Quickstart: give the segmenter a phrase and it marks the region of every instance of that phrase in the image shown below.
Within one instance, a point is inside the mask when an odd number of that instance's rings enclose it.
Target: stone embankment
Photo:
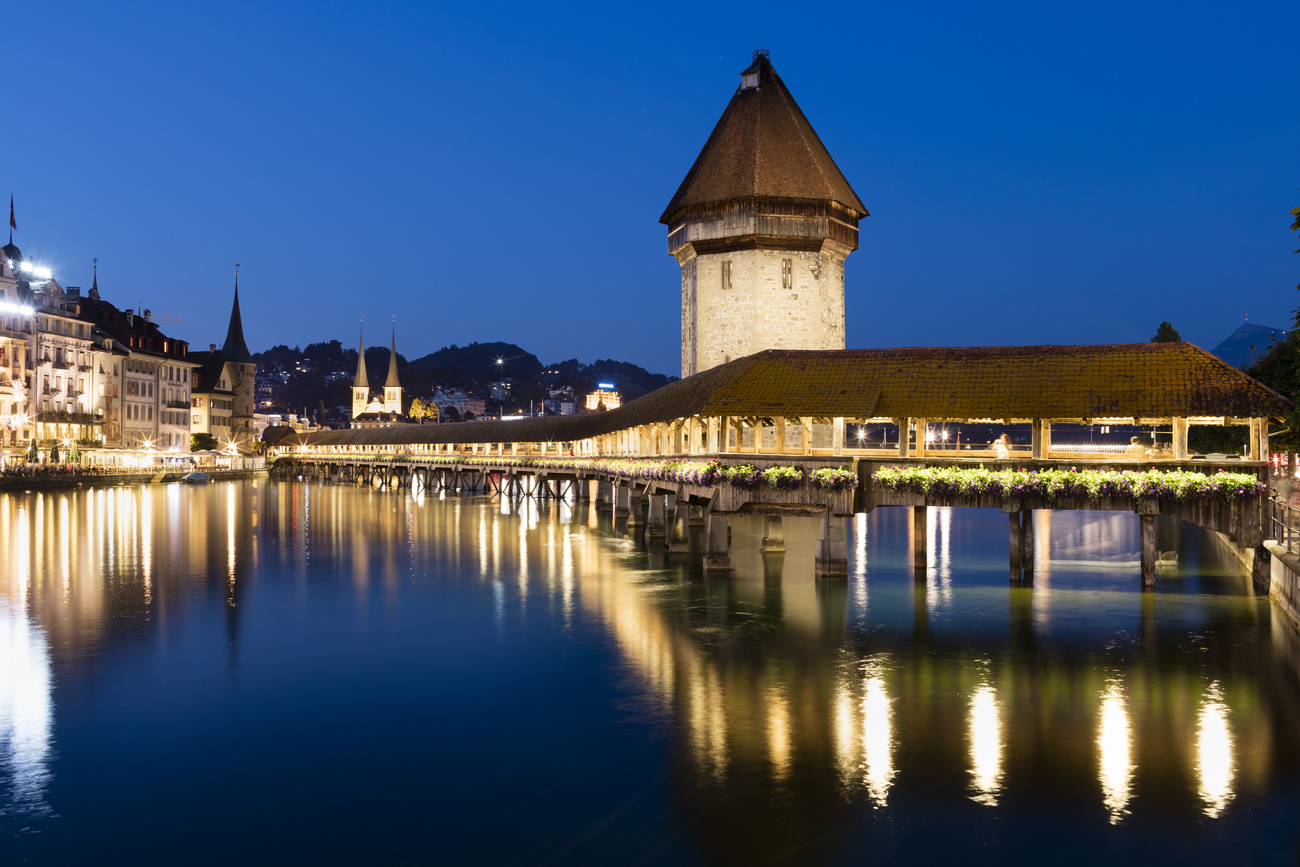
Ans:
[[[188,471],[168,471],[149,473],[66,473],[26,475],[22,474],[0,475],[0,492],[17,491],[73,489],[85,487],[109,487],[178,482]],[[264,477],[268,476],[266,469],[250,470],[206,470],[214,482]]]

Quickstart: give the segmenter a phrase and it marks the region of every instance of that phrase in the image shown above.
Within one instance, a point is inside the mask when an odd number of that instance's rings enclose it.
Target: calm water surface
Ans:
[[[796,864],[939,863],[1130,864],[1296,863],[1300,855],[1300,660],[1296,634],[1198,532],[1163,524],[1160,548],[1179,552],[1153,593],[1139,590],[1135,515],[1039,512],[1033,587],[1008,586],[1005,516],[990,510],[930,510],[931,567],[912,570],[907,511],[882,509],[851,522],[849,580],[819,584],[812,575],[814,524],[787,520],[785,557],[760,557],[761,519],[734,521],[730,577],[703,576],[699,556],[667,558],[582,505],[372,491],[362,488],[266,482],[0,494],[0,864]]]

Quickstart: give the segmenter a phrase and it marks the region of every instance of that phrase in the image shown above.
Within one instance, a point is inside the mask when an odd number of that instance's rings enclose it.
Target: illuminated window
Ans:
[[[782,288],[789,289],[793,287],[792,271],[792,260],[787,258],[782,260]]]
[[[732,289],[732,264],[729,260],[723,262],[721,268],[721,287],[724,291]]]

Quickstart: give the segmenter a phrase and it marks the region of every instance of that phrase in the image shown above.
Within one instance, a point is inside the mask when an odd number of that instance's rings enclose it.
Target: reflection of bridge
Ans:
[[[335,431],[306,436],[283,462],[328,479],[500,491],[504,494],[586,495],[585,481],[598,481],[598,501],[652,537],[665,536],[670,551],[687,550],[686,529],[693,516],[706,524],[705,568],[729,568],[727,515],[760,514],[766,518],[765,550],[780,549],[782,517],[816,517],[822,521],[817,557],[819,575],[846,574],[844,517],[880,506],[911,506],[922,528],[924,507],[937,504],[997,508],[1010,515],[1011,571],[1017,578],[1032,562],[1032,510],[1044,508],[1117,509],[1143,514],[1142,569],[1147,582],[1155,578],[1155,513],[1225,533],[1241,548],[1256,548],[1263,540],[1259,498],[1222,504],[992,498],[934,499],[877,491],[871,483],[873,469],[883,464],[954,464],[1025,468],[1234,469],[1268,477],[1268,423],[1289,413],[1291,402],[1191,344],[1142,344],[1130,346],[1019,347],[763,352],[691,376],[610,412],[576,417]],[[715,458],[725,464],[854,468],[861,484],[857,493],[816,490],[805,483],[793,491],[744,490],[727,483],[702,485],[635,479],[590,459],[583,470],[569,456],[580,459],[671,457],[686,459]],[[1103,457],[1053,442],[1053,426],[1107,424],[1164,427],[1171,441],[1169,452]],[[1030,425],[1032,442],[1024,454],[1000,457],[992,448],[934,449],[926,440],[932,424]],[[1248,433],[1247,460],[1218,463],[1189,460],[1188,433],[1193,425],[1241,425]],[[856,447],[846,432],[872,425],[894,430],[894,447]],[[924,533],[919,533],[916,563],[925,562]]]

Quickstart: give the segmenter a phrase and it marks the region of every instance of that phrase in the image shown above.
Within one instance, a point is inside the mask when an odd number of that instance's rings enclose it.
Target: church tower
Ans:
[[[843,349],[845,345],[844,267],[847,256],[858,247],[858,221],[870,216],[770,63],[767,51],[759,50],[697,159],[660,218],[669,230],[668,248],[681,267],[682,309],[682,377],[767,349]]]
[[[364,355],[364,334],[362,325],[360,332],[358,368],[352,391],[352,415],[354,419],[365,413],[369,402],[369,394],[370,390]]]
[[[384,388],[384,412],[400,414],[402,405],[402,389],[398,378],[397,363],[397,355],[395,347],[395,325],[394,323],[389,368]]]
[[[245,445],[250,444],[258,437],[254,420],[255,402],[254,390],[256,374],[256,365],[247,347],[243,333],[238,291],[238,273],[236,273],[233,306],[227,334],[221,350],[233,370],[233,395],[230,439]]]

